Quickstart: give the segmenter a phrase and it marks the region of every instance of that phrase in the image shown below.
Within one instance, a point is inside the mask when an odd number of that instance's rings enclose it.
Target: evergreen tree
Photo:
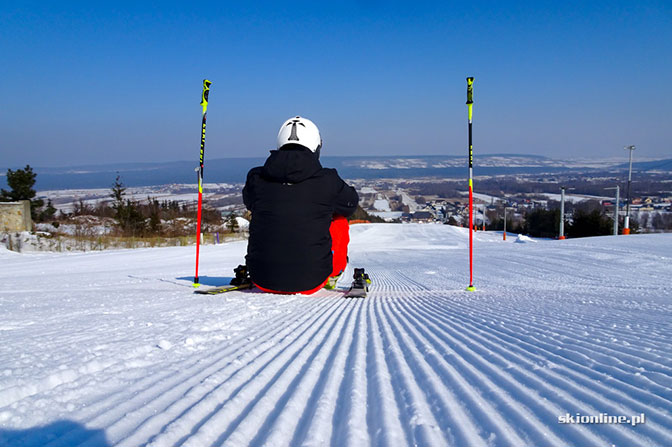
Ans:
[[[11,190],[0,189],[0,201],[12,201],[29,200],[31,208],[31,215],[34,220],[38,220],[39,216],[38,211],[44,204],[43,199],[34,199],[36,192],[33,188],[35,184],[37,174],[35,174],[29,164],[23,169],[14,170],[10,169],[7,170],[6,181]]]
[[[143,236],[146,230],[145,218],[140,211],[137,202],[127,199],[124,207],[124,211],[122,214],[121,226],[124,234],[134,236]]]
[[[123,234],[135,236],[142,236],[146,230],[145,219],[139,209],[137,203],[128,199],[124,199],[126,189],[124,186],[118,173],[111,191],[111,196],[114,200],[113,205],[115,212],[115,217],[118,226]]]
[[[115,181],[112,187],[110,196],[114,201],[112,206],[115,211],[115,219],[117,220],[117,224],[123,231],[127,213],[125,206],[125,202],[124,198],[126,189],[121,181],[120,175],[117,173]]]
[[[382,223],[386,221],[384,219],[374,215],[371,215],[364,210],[359,204],[357,208],[352,215],[347,218],[348,221],[355,220],[363,220],[374,223]]]
[[[448,220],[445,223],[445,224],[455,226],[460,226],[460,224],[454,216],[450,216]]]
[[[45,209],[40,212],[39,216],[39,220],[43,222],[48,220],[52,220],[53,219],[55,215],[57,210],[56,209],[53,205],[50,199],[49,198],[46,206]]]
[[[112,192],[110,196],[114,199],[114,202],[116,206],[123,203],[124,198],[126,189],[121,181],[121,176],[117,173],[115,181],[111,190]]]
[[[571,237],[584,237],[605,235],[609,235],[613,234],[613,221],[598,210],[593,210],[592,212],[588,212],[581,210],[576,210],[573,215],[573,221],[568,227],[567,235]]]
[[[227,221],[226,225],[229,230],[229,231],[234,232],[238,230],[239,226],[237,221],[237,217],[235,213],[236,212],[232,212],[227,219]]]
[[[149,217],[149,231],[154,234],[159,234],[162,232],[161,215],[161,207],[158,200],[148,197]]]
[[[542,237],[551,238],[556,236],[559,228],[560,212],[558,209],[550,210],[546,210],[541,208],[537,208],[531,212],[526,217],[526,222],[524,228],[524,232],[533,237]]]

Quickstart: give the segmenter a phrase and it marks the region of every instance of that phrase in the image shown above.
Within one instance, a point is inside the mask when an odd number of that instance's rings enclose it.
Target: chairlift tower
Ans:
[[[619,222],[618,222],[620,194],[620,186],[617,185],[616,187],[612,187],[606,188],[604,188],[608,190],[615,189],[616,191],[615,201],[614,208],[614,214],[613,218],[614,222],[614,230],[613,234],[618,236],[618,226]]]
[[[623,234],[626,235],[630,234],[629,222],[630,204],[631,200],[630,195],[631,180],[632,168],[632,159],[633,151],[637,148],[633,145],[629,145],[624,147],[625,150],[629,150],[629,170],[627,188],[626,216],[625,217]]]
[[[506,239],[506,234],[507,216],[507,209],[513,209],[513,207],[506,207],[505,205],[504,210],[504,219],[503,238],[504,242]]]
[[[559,189],[561,189],[561,205],[560,214],[559,233],[558,240],[562,240],[566,239],[564,233],[565,210],[564,206],[565,202],[565,190],[572,190],[575,188],[568,188],[563,186]]]

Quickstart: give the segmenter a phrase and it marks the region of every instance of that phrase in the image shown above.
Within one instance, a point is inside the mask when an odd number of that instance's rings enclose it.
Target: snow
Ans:
[[[52,200],[54,208],[65,212],[71,212],[81,199],[83,204],[94,207],[101,202],[112,202],[110,188],[92,188],[90,189],[78,189],[44,190],[38,191],[37,196],[46,200]],[[165,185],[130,187],[126,188],[126,198],[143,201],[150,197],[159,201],[176,201],[180,203],[192,203],[197,201],[198,197],[197,188],[192,184],[169,184]],[[203,183],[204,200],[213,200],[233,194],[239,195],[243,185],[224,183]]]
[[[400,219],[403,215],[403,212],[399,211],[369,211],[368,214],[379,217],[387,221],[392,221],[396,219]]]
[[[525,235],[519,234],[515,240],[516,243],[534,243],[538,242],[536,240]]]
[[[238,216],[235,217],[239,229],[247,229],[249,228],[250,222],[246,219],[242,217]]]
[[[614,197],[601,196],[587,195],[565,194],[565,202],[577,203],[589,200],[595,200],[600,201],[605,200],[614,199]],[[552,200],[560,202],[562,197],[561,194],[546,193],[539,194],[545,196]]]
[[[474,200],[475,199],[480,200],[488,204],[494,203],[502,200],[501,198],[493,196],[487,194],[477,193],[473,193]]]
[[[378,211],[389,212],[391,211],[390,205],[387,199],[379,198],[379,199],[375,200],[373,206],[374,209]]]
[[[0,446],[320,446],[325,445],[444,446],[672,446],[672,296],[672,234],[617,236],[517,244],[493,232],[475,232],[475,293],[464,291],[468,281],[468,229],[443,225],[360,224],[352,227],[351,266],[365,266],[374,281],[368,299],[343,299],[340,291],[321,291],[312,296],[273,296],[250,291],[216,296],[192,295],[194,246],[63,254],[53,253],[18,254],[0,249]],[[245,241],[201,247],[200,282],[206,285],[225,284],[245,253]],[[645,424],[559,424],[558,417],[566,415],[646,415]],[[338,286],[345,287],[352,272],[349,268]]]
[[[420,209],[421,205],[416,202],[416,200],[409,196],[408,193],[401,189],[400,189],[396,192],[401,196],[402,202],[403,204],[409,207],[409,212],[414,212]]]

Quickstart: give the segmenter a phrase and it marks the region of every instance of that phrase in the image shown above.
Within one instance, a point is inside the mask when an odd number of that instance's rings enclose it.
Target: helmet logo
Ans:
[[[299,139],[297,133],[297,124],[301,125],[301,126],[305,127],[304,123],[300,122],[300,118],[299,120],[297,116],[297,119],[293,119],[290,123],[287,123],[287,126],[292,125],[291,133],[288,139],[290,141],[299,141]]]

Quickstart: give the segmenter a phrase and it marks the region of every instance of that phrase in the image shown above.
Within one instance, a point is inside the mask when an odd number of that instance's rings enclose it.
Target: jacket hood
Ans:
[[[318,172],[322,167],[316,155],[308,149],[299,145],[292,144],[290,145],[285,145],[282,149],[269,151],[271,154],[266,161],[263,168],[263,175],[268,179],[278,181],[284,183],[298,183],[309,178]]]

